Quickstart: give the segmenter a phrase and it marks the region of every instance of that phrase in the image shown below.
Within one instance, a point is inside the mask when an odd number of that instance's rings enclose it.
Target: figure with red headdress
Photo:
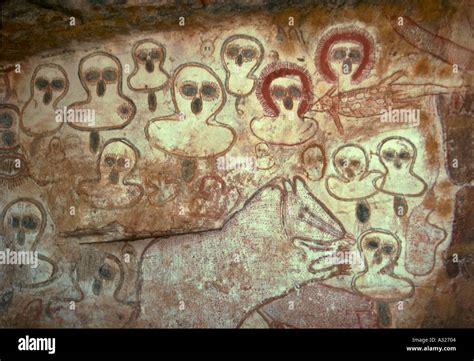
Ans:
[[[265,112],[265,116],[252,119],[250,126],[252,133],[261,140],[269,144],[289,146],[298,145],[304,143],[314,136],[318,129],[318,124],[315,119],[309,117],[305,114],[313,102],[313,98],[311,78],[305,68],[289,62],[275,62],[266,66],[263,70],[257,83],[256,95]]]

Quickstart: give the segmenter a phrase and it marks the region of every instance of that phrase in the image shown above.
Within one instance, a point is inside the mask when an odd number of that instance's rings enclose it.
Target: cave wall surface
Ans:
[[[2,3],[0,79],[0,327],[235,327],[341,328],[473,327],[474,187],[474,1],[458,1],[181,1],[19,1]]]

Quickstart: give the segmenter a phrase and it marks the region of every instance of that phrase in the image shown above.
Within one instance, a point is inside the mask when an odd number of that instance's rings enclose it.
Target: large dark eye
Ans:
[[[115,160],[114,157],[110,156],[106,156],[104,159],[105,164],[110,167],[114,165],[115,164]]]
[[[180,89],[181,94],[186,97],[194,97],[197,93],[197,86],[194,84],[189,83],[185,83]]]
[[[117,77],[117,73],[115,69],[113,68],[105,68],[103,72],[103,76],[104,80],[108,82],[112,82],[116,81]]]
[[[35,85],[38,90],[45,90],[49,83],[47,79],[43,78],[39,78],[35,81]]]
[[[257,52],[256,51],[253,47],[248,47],[250,48],[245,48],[242,50],[242,54],[243,58],[247,61],[250,61],[257,57],[256,56]]]
[[[367,243],[367,247],[370,249],[374,249],[373,250],[378,248],[379,246],[379,240],[375,238],[373,239],[369,239]]]
[[[10,147],[11,146],[15,143],[15,135],[14,133],[10,131],[5,131],[7,132],[2,132],[2,140],[5,145]]]
[[[294,86],[290,86],[288,89],[290,96],[295,99],[300,98],[302,94],[302,92],[298,87]]]
[[[391,245],[385,245],[382,247],[383,253],[387,254],[391,254],[393,251],[393,246]]]
[[[85,76],[86,81],[92,83],[96,82],[100,77],[100,74],[98,70],[94,69],[89,69],[91,70],[86,71]]]
[[[351,162],[350,162],[352,166],[357,167],[360,165],[360,161],[356,160],[351,160]]]
[[[240,51],[240,47],[234,45],[232,46],[227,47],[226,54],[229,57],[233,59],[234,58],[238,56]]]
[[[53,79],[51,83],[53,89],[59,91],[63,89],[65,85],[63,80],[61,79]]]
[[[106,263],[99,268],[99,273],[100,277],[106,280],[112,280],[114,276],[113,277],[113,273],[109,266]]]
[[[383,154],[383,158],[388,159],[386,160],[391,160],[395,157],[395,153],[393,151],[389,150],[388,151],[384,151]]]
[[[146,61],[148,54],[149,53],[145,50],[141,50],[136,53],[136,57],[137,57],[139,61],[144,62]]]
[[[217,85],[213,83],[205,83],[202,85],[201,92],[201,93],[206,100],[212,100],[216,98],[218,96]]]
[[[343,48],[338,48],[334,50],[332,54],[333,59],[337,60],[341,60],[345,58],[346,56],[346,50]]]
[[[338,164],[342,167],[346,167],[347,165],[347,160],[343,158],[341,158],[340,160],[339,158]]]
[[[9,128],[12,126],[13,122],[13,117],[11,113],[7,112],[4,112],[0,114],[0,128]]]
[[[35,217],[29,216],[28,215],[23,217],[22,222],[23,227],[29,230],[32,230],[36,228],[37,226],[36,220],[33,218]]]
[[[20,218],[17,216],[12,216],[11,219],[11,224],[13,228],[18,228],[20,225]]]
[[[285,97],[286,95],[286,88],[281,86],[275,86],[271,88],[271,94],[277,99],[281,99]]]
[[[153,49],[150,54],[151,58],[151,59],[156,60],[160,60],[161,58],[161,50],[159,49]]]
[[[117,165],[120,167],[124,167],[126,162],[124,158],[119,158],[117,161]]]
[[[361,59],[361,53],[357,50],[351,50],[348,56],[353,62],[359,62]]]
[[[407,151],[402,151],[401,153],[400,151],[399,158],[403,160],[407,160],[411,158],[411,157],[410,153],[406,152]]]

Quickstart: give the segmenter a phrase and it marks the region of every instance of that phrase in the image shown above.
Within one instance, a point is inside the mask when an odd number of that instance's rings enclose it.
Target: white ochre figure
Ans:
[[[292,63],[277,63],[268,65],[262,72],[257,84],[256,94],[266,114],[265,116],[253,118],[250,123],[251,130],[254,135],[268,144],[290,146],[302,144],[314,136],[318,128],[316,120],[304,115],[312,102],[312,88],[309,75],[305,69]]]
[[[340,26],[330,28],[323,34],[318,43],[315,56],[315,62],[319,73],[327,82],[337,84],[338,90],[347,90],[368,77],[375,63],[376,52],[375,51],[375,42],[373,36],[363,28],[352,26]]]
[[[40,252],[39,244],[42,240],[47,221],[46,211],[42,205],[34,199],[24,198],[19,198],[5,206],[2,215],[2,226],[0,234],[4,236],[4,244],[10,251],[21,252],[37,252],[37,265],[31,256],[30,259],[31,264],[14,265],[15,283],[21,287],[26,288],[42,286],[50,283],[55,275],[57,270],[54,262]]]
[[[358,245],[360,252],[364,259],[365,269],[354,277],[352,283],[353,290],[363,295],[376,299],[390,301],[401,300],[412,296],[414,292],[414,284],[410,279],[397,275],[394,269],[397,265],[398,260],[401,252],[400,247],[401,243],[397,236],[388,231],[375,229],[370,229],[360,236]]]
[[[214,63],[215,59],[214,60],[215,44],[216,39],[209,39],[211,38],[204,39],[201,37],[200,53],[201,57],[201,62],[206,64],[209,65],[213,63]]]
[[[0,188],[4,187],[11,189],[21,184],[28,179],[29,173],[28,163],[24,155],[20,143],[20,111],[14,104],[0,104]]]
[[[326,178],[326,185],[328,193],[336,199],[344,201],[355,201],[369,198],[378,192],[373,185],[373,181],[376,177],[380,177],[381,172],[377,171],[369,171],[369,163],[367,155],[363,148],[355,144],[348,144],[342,146],[335,151],[332,159],[334,168],[336,171],[336,175],[331,175]]]
[[[95,207],[101,209],[114,209],[131,207],[140,201],[144,193],[142,185],[137,181],[131,179],[139,156],[138,150],[130,143],[124,139],[111,139],[105,145],[101,153],[98,165],[99,179],[95,180],[86,180],[79,183],[78,194],[87,196],[87,201]]]
[[[259,40],[251,36],[238,34],[240,35],[234,35],[226,39],[221,48],[221,58],[226,74],[225,86],[228,93],[238,97],[244,97],[253,92],[256,84],[256,79],[254,75],[255,70],[259,67],[263,59],[264,53],[264,48]]]
[[[197,63],[186,63],[177,68],[173,77],[172,96],[175,108],[175,114],[161,117],[150,120],[145,130],[147,138],[152,146],[175,156],[189,158],[205,158],[213,156],[220,156],[228,152],[236,140],[236,133],[233,128],[216,120],[216,116],[224,107],[226,100],[223,84],[215,72],[208,67]]]
[[[166,50],[164,46],[155,40],[149,39],[145,39],[135,43],[132,49],[132,55],[135,66],[133,71],[127,79],[129,88],[135,91],[142,92],[148,94],[148,109],[153,112],[157,107],[156,92],[165,88],[168,83],[169,75],[163,68],[166,57]]]
[[[68,121],[69,125],[78,130],[94,131],[114,129],[121,129],[131,122],[134,117],[136,112],[136,108],[132,100],[125,96],[122,91],[122,67],[118,58],[105,52],[98,51],[88,55],[81,59],[79,66],[79,75],[81,83],[87,93],[87,99],[74,103],[69,106],[68,113],[69,109],[87,111],[94,111],[94,117],[85,121],[79,121],[79,118],[74,121]]]
[[[69,81],[65,70],[60,66],[56,64],[44,64],[37,67],[32,76],[30,88],[31,93],[30,97],[22,109],[20,124],[23,131],[27,134],[33,136],[44,136],[53,134],[63,125],[63,121],[57,121],[56,112],[59,102],[64,98],[68,91],[69,87]]]
[[[413,197],[420,196],[426,192],[427,188],[426,182],[419,176],[413,170],[415,164],[417,152],[414,144],[406,138],[394,136],[385,139],[378,145],[378,152],[380,160],[386,171],[382,176],[374,180],[374,186],[382,192],[396,196],[409,196]]]

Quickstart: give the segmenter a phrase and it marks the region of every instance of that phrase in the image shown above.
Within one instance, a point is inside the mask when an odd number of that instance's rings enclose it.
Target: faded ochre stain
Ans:
[[[417,76],[425,76],[431,73],[431,66],[429,61],[426,57],[418,61],[414,69],[414,75]]]
[[[438,158],[439,150],[439,144],[435,136],[430,132],[431,133],[426,134],[425,137],[425,153],[430,167],[436,167],[439,163],[439,156]],[[423,122],[423,119],[420,121]]]

